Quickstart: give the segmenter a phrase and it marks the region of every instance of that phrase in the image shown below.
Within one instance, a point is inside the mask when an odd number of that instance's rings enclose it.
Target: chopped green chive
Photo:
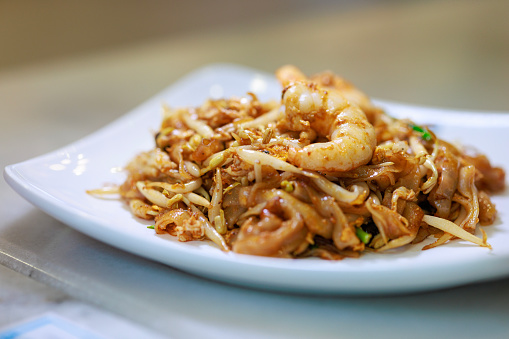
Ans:
[[[149,229],[154,229],[155,227],[155,225],[150,225],[146,227]]]
[[[417,132],[421,133],[421,136],[424,140],[429,141],[433,138],[432,137],[430,133],[426,130],[419,126],[415,125],[410,125],[413,130]]]
[[[370,241],[372,237],[372,235],[371,234],[366,232],[359,227],[357,227],[356,230],[356,234],[360,241],[364,243],[364,244],[368,244]]]

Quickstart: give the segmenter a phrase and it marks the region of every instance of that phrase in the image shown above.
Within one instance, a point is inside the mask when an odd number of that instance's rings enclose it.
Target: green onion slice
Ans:
[[[371,240],[372,236],[372,234],[366,232],[359,227],[357,227],[356,230],[356,234],[360,241],[364,243],[364,244],[368,244]]]
[[[411,128],[415,131],[421,134],[421,136],[424,140],[429,141],[433,138],[432,137],[430,133],[428,131],[421,127],[416,125],[410,125]]]

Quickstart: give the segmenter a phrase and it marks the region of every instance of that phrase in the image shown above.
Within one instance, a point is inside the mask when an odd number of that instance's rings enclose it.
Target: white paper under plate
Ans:
[[[210,242],[179,242],[170,236],[159,236],[145,226],[151,224],[133,217],[123,202],[110,199],[99,199],[89,195],[84,191],[110,184],[121,184],[126,175],[118,170],[137,154],[153,147],[153,133],[158,129],[161,119],[161,103],[173,106],[199,105],[208,97],[242,96],[249,91],[256,93],[261,100],[280,99],[280,86],[272,75],[232,65],[218,64],[199,69],[115,122],[87,137],[52,153],[6,167],[4,174],[7,181],[19,194],[50,215],[87,235],[124,250],[198,275],[231,283],[260,288],[293,292],[347,294],[370,294],[401,293],[437,289],[497,278],[509,275],[509,198],[507,192],[493,197],[499,211],[498,218],[494,225],[485,228],[492,250],[458,240],[428,251],[421,251],[423,243],[384,253],[367,253],[356,259],[347,259],[335,262],[316,259],[283,259],[256,257],[222,252]],[[509,115],[504,113],[465,112],[427,108],[377,101],[390,114],[397,117],[409,117],[418,123],[432,124],[435,131],[441,138],[474,146],[486,154],[497,165],[509,169],[508,151],[509,141]]]

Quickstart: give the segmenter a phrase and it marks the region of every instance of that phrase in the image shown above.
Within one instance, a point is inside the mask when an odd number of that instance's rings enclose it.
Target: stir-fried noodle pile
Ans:
[[[436,240],[423,248],[428,249],[459,238],[490,248],[486,235],[481,229],[482,237],[475,236],[476,226],[493,224],[497,212],[488,194],[505,189],[505,172],[500,168],[493,167],[484,155],[465,150],[439,139],[426,127],[415,125],[412,121],[394,119],[372,104],[368,97],[343,79],[327,71],[308,78],[293,66],[284,66],[275,73],[283,87],[281,102],[261,102],[250,92],[243,98],[209,100],[197,108],[164,108],[164,116],[160,130],[155,137],[156,148],[138,156],[127,165],[128,179],[117,189],[137,217],[155,220],[155,233],[169,233],[182,241],[210,239],[222,249],[251,255],[298,258],[315,257],[334,259],[359,256],[364,250],[382,251],[420,242],[431,236]]]

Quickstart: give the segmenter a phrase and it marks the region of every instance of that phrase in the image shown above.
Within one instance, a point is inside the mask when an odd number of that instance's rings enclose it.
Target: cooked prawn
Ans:
[[[304,169],[320,171],[348,171],[369,162],[376,146],[376,137],[374,128],[368,121],[363,111],[355,104],[348,102],[338,90],[321,88],[316,84],[302,78],[299,74],[294,74],[290,71],[280,71],[278,74],[283,85],[287,84],[283,92],[282,100],[285,107],[283,121],[279,124],[290,131],[303,132],[311,130],[330,141],[313,143],[303,147],[289,147],[288,160],[293,164]]]

